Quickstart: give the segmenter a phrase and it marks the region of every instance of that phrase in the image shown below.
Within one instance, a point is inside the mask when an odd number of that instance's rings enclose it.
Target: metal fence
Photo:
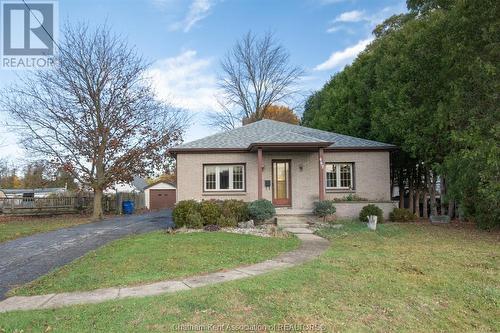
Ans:
[[[42,215],[63,214],[91,212],[93,207],[93,196],[56,196],[52,197],[28,197],[0,198],[0,213],[11,215]],[[135,208],[139,210],[145,208],[145,198],[144,193],[118,193],[110,195],[103,196],[103,210],[107,213],[116,213],[121,214],[121,208],[123,200],[130,200],[134,202]]]

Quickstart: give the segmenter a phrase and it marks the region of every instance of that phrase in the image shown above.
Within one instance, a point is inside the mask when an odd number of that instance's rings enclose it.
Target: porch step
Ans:
[[[309,219],[314,217],[314,215],[312,214],[277,214],[277,218],[280,219],[288,219],[286,220],[293,219]]]
[[[276,208],[276,215],[279,216],[308,216],[312,215],[312,211],[311,210],[303,209],[282,208],[281,208]]]
[[[294,228],[303,229],[308,227],[308,225],[307,221],[311,219],[313,215],[280,215],[278,216],[277,217],[277,224],[285,228]]]

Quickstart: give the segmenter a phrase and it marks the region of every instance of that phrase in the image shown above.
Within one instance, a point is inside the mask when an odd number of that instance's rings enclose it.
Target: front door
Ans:
[[[272,160],[273,198],[273,204],[277,206],[291,206],[291,193],[290,170],[290,160]]]

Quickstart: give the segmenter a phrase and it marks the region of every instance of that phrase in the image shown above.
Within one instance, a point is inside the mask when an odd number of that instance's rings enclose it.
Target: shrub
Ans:
[[[227,217],[223,215],[221,215],[217,220],[217,225],[222,228],[227,227],[236,227],[238,223],[238,221],[232,216]]]
[[[416,218],[415,214],[411,213],[408,209],[400,208],[394,208],[394,210],[389,214],[389,218],[391,221],[398,222],[407,222],[415,220]]]
[[[200,213],[198,212],[193,212],[187,215],[187,220],[185,226],[185,227],[194,229],[198,229],[203,228],[203,219]]]
[[[368,201],[367,199],[359,196],[355,194],[350,194],[341,198],[334,198],[333,201],[338,202],[345,202],[362,201]]]
[[[269,225],[268,227],[267,225],[267,232],[271,237],[280,238],[290,238],[291,236],[291,234],[289,232],[285,231],[283,227],[273,225]]]
[[[264,199],[260,199],[252,202],[248,204],[248,208],[250,217],[254,219],[255,221],[260,222],[272,218],[276,213],[275,208],[269,200]]]
[[[359,214],[359,219],[363,222],[368,222],[368,216],[372,215],[376,215],[378,218],[377,222],[378,221],[379,223],[383,222],[383,213],[381,209],[377,206],[373,204],[370,204],[363,207]]]
[[[201,201],[199,211],[204,221],[203,225],[214,225],[216,224],[218,219],[221,215],[221,210],[220,206],[218,202],[213,200],[210,200],[206,201]]]
[[[178,202],[173,210],[172,214],[173,220],[177,228],[179,228],[183,226],[187,227],[188,221],[188,216],[197,213],[199,214],[199,203],[194,200],[186,200]]]
[[[322,201],[318,201],[314,202],[314,207],[313,211],[314,215],[321,217],[326,217],[330,215],[333,215],[336,211],[336,209],[334,205],[334,202],[330,200],[320,200]]]
[[[221,212],[222,216],[236,220],[236,222],[242,222],[248,220],[249,214],[248,205],[244,201],[231,199],[232,200],[226,200],[222,201],[221,206]]]

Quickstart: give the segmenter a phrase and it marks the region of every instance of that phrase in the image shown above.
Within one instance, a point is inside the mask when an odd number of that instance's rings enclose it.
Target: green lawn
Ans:
[[[321,233],[332,239],[331,248],[318,259],[300,266],[248,279],[161,296],[114,301],[101,304],[76,306],[59,309],[0,314],[0,327],[7,331],[37,332],[47,330],[58,332],[79,332],[94,331],[117,332],[166,332],[175,330],[174,324],[316,324],[323,325],[326,332],[341,331],[388,331],[399,332],[456,331],[497,331],[500,326],[500,299],[499,236],[479,231],[424,225],[404,225],[384,224],[375,232],[369,232],[362,225],[349,225],[341,230],[328,230]]]
[[[300,244],[296,237],[282,238],[266,238],[254,236],[219,232],[213,233],[204,232],[200,233],[169,234],[160,231],[140,235],[136,235],[112,242],[108,245],[89,253],[83,257],[55,271],[13,291],[11,294],[20,295],[33,295],[72,291],[89,290],[114,286],[129,285],[170,279],[195,275],[248,264],[257,263],[276,256],[280,253],[294,249]]]
[[[28,236],[37,233],[50,231],[75,225],[87,223],[91,222],[90,217],[74,216],[64,215],[66,216],[37,217],[15,218],[9,221],[0,221],[0,242],[11,240],[18,238]]]

